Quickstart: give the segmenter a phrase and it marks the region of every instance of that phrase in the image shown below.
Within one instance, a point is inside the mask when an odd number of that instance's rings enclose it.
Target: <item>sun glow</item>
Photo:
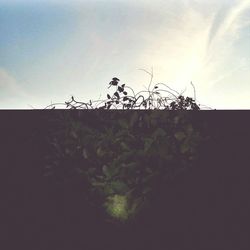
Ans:
[[[115,218],[123,221],[128,219],[129,214],[128,211],[128,201],[126,196],[122,195],[116,195],[108,197],[107,201],[105,204],[107,212],[109,215]]]

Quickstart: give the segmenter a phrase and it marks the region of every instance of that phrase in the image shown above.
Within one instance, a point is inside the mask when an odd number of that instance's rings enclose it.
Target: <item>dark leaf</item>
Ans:
[[[111,85],[115,86],[119,84],[118,83],[117,81],[111,81],[110,84]]]
[[[115,92],[114,94],[119,100],[120,97],[118,93],[119,92]]]
[[[154,142],[153,139],[149,138],[147,138],[143,141],[145,141],[144,146],[144,151],[147,152],[151,147],[151,146],[153,143]]]
[[[153,132],[152,136],[155,140],[157,137],[162,137],[166,136],[166,132],[161,128],[158,128]]]
[[[118,91],[121,92],[124,90],[122,87],[118,86]]]
[[[111,99],[111,97],[108,93],[107,95],[107,98],[110,99]]]
[[[180,131],[178,132],[177,132],[174,134],[175,138],[179,141],[183,140],[186,136],[184,132]]]
[[[118,180],[119,181],[115,181],[111,182],[110,187],[111,185],[112,191],[113,189],[115,193],[124,193],[128,191],[128,187],[127,187],[126,183],[123,182]]]

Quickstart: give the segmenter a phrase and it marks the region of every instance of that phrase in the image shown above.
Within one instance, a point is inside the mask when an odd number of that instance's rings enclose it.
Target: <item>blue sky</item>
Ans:
[[[219,109],[250,109],[250,0],[157,0],[153,1],[145,0],[104,0],[95,1],[77,0],[73,1],[23,0],[0,0],[0,109],[18,109],[43,108],[52,102],[63,102],[67,100],[73,95],[80,100],[98,99],[100,95],[105,98],[109,81],[115,76],[137,91],[142,90],[149,82],[149,76],[138,68],[149,70],[153,67],[154,74],[153,83],[162,82],[179,91],[186,89],[186,95],[192,95],[191,80],[196,88],[197,98],[200,103]]]

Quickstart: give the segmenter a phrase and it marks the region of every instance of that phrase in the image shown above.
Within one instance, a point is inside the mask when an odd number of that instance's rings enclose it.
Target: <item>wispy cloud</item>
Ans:
[[[236,1],[235,5],[230,4],[225,6],[223,6],[215,13],[211,26],[208,38],[207,46],[208,50],[214,43],[218,42],[225,36],[229,33],[230,33],[231,38],[235,37],[235,36],[242,26],[239,20],[239,18],[244,12],[245,11],[250,8],[250,0],[244,0],[240,1]]]
[[[246,12],[250,10],[250,0],[243,0],[241,1],[234,1],[232,5],[232,3],[222,7],[217,11],[215,13],[211,23],[210,29],[207,40],[206,57],[204,64],[208,71],[213,72],[220,71],[219,75],[215,74],[209,77],[210,79],[207,84],[207,86],[215,86],[215,85],[234,73],[244,68],[244,66],[241,62],[245,60],[245,58],[237,58],[237,55],[234,54],[234,48],[235,44],[239,38],[239,35],[242,29],[247,25],[249,25],[249,21],[242,21],[242,17]],[[231,62],[235,60],[235,63]]]
[[[148,68],[154,65],[156,80],[167,81],[176,89],[187,87],[192,80],[200,93],[202,93],[201,99],[206,96],[211,89],[216,89],[216,86],[226,80],[229,85],[234,86],[229,77],[241,74],[245,70],[247,60],[237,53],[239,49],[238,39],[246,35],[241,33],[243,28],[249,24],[249,18],[246,18],[247,14],[250,9],[250,0],[244,0],[238,1],[235,0],[231,1],[212,2],[204,1],[200,2],[194,1],[182,2],[185,7],[179,9],[179,11],[167,16],[164,23],[157,29],[151,32],[152,35],[148,37],[149,41],[144,52],[141,56],[141,62]],[[164,12],[164,9],[158,9],[159,13]],[[170,21],[174,18],[174,22]]]
[[[225,51],[226,49],[230,49],[238,38],[239,31],[247,24],[241,21],[241,17],[246,11],[250,9],[250,1],[246,0],[242,0],[240,1],[233,1],[233,3],[224,4],[219,10],[215,12],[214,17],[211,23],[210,29],[207,41],[207,64],[211,60],[214,54],[218,53],[218,51]]]

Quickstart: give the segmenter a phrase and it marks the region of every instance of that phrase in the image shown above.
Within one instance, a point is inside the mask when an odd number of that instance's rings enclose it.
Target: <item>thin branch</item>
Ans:
[[[191,80],[190,84],[192,85],[194,93],[194,99],[196,102],[196,90],[194,85]]]

